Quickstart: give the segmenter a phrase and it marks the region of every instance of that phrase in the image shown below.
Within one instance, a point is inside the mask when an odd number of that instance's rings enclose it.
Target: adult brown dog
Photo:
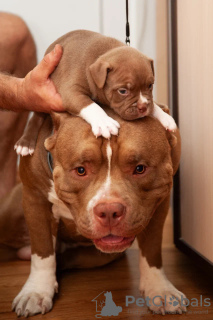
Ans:
[[[130,246],[137,235],[140,249],[140,268],[141,274],[140,289],[149,300],[149,309],[162,314],[166,312],[181,313],[187,309],[181,303],[181,296],[186,297],[174,287],[167,279],[162,269],[161,248],[163,226],[168,210],[173,177],[179,165],[180,151],[180,140],[178,130],[173,137],[155,118],[147,117],[132,122],[123,120],[109,109],[105,109],[108,115],[120,123],[120,136],[114,136],[109,140],[102,137],[96,138],[91,131],[90,125],[79,117],[74,117],[67,114],[53,114],[54,132],[50,116],[46,119],[40,131],[37,145],[33,157],[28,156],[21,159],[20,168],[20,173],[23,184],[23,205],[31,239],[32,256],[31,261],[31,273],[23,288],[13,302],[13,307],[17,314],[25,316],[48,312],[52,307],[52,301],[54,294],[57,289],[55,252],[57,234],[59,243],[63,242],[63,248],[68,244],[92,245],[106,254],[102,258],[97,256],[97,249],[89,256],[96,265],[112,260],[111,253],[120,253]],[[47,152],[44,147],[52,153],[53,174],[48,165]],[[173,295],[179,302],[174,306],[168,303]],[[151,301],[157,296],[155,303]]]
[[[154,72],[153,61],[134,48],[129,47],[116,39],[104,36],[98,33],[84,30],[79,30],[68,33],[57,40],[48,48],[47,52],[51,51],[57,43],[61,44],[64,52],[60,63],[51,77],[55,84],[59,93],[61,94],[64,106],[69,113],[80,116],[90,124],[93,132],[96,137],[101,135],[106,138],[118,134],[119,125],[117,121],[108,116],[104,111],[97,103],[109,106],[124,119],[129,120],[134,120],[151,114],[159,120],[168,130],[176,130],[176,125],[172,117],[162,111],[157,105],[153,103],[152,91],[154,82]],[[39,128],[42,119],[37,115],[21,140],[16,143],[17,154],[25,155],[33,153],[37,134],[33,132],[38,125]]]

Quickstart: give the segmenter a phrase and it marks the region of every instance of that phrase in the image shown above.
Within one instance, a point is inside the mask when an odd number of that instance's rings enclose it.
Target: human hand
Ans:
[[[55,70],[62,56],[63,52],[62,48],[58,43],[53,50],[45,56],[41,62],[31,71],[28,73],[24,79],[20,79],[20,82],[17,89],[17,97],[20,102],[25,110],[40,112],[44,112],[48,113],[51,111],[65,111],[65,110],[62,104],[62,99],[50,77],[51,73]]]

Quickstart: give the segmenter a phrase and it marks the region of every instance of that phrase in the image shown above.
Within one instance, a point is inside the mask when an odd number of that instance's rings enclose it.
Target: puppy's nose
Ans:
[[[140,113],[145,113],[147,110],[147,103],[145,102],[146,103],[139,101],[138,100],[137,106],[138,108]]]
[[[117,225],[124,217],[125,213],[125,207],[120,203],[115,202],[113,203],[100,203],[94,207],[94,213],[96,220],[104,226],[109,226],[113,227]]]

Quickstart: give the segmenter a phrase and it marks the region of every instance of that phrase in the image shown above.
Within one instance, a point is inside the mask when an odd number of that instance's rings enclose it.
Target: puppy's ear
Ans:
[[[151,58],[150,60],[150,63],[153,74],[153,76],[155,76],[154,67],[154,62]]]
[[[56,141],[58,131],[61,121],[61,114],[56,112],[51,112],[51,116],[53,124],[53,134],[45,140],[44,145],[46,150],[50,151],[54,148]]]
[[[99,89],[103,88],[106,81],[107,75],[108,73],[111,69],[110,63],[101,59],[97,59],[95,63],[92,64],[89,68],[92,78]]]

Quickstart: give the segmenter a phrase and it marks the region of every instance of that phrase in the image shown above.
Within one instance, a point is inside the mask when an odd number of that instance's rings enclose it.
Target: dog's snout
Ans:
[[[94,213],[96,220],[97,220],[104,226],[116,226],[123,218],[125,214],[125,208],[121,203],[115,202],[113,203],[101,203],[97,204],[94,208]]]

